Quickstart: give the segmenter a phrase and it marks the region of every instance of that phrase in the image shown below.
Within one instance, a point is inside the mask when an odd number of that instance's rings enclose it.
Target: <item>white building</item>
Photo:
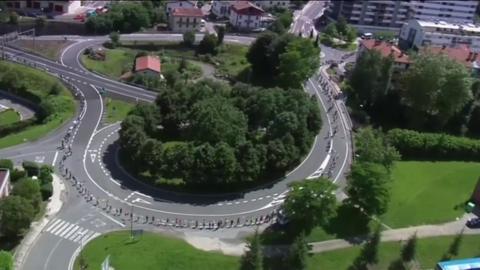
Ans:
[[[265,0],[261,1],[253,1],[256,5],[264,9],[268,9],[276,7],[285,8],[285,9],[289,8],[290,4],[290,1],[288,0],[278,0],[272,1]]]
[[[229,18],[230,11],[230,7],[236,2],[234,1],[230,1],[214,0],[213,2],[212,0],[211,12],[218,18]]]
[[[424,21],[440,20],[448,22],[467,23],[472,23],[474,19],[476,9],[478,5],[478,0],[447,1],[431,1],[412,0],[410,3],[410,8],[412,15],[411,19],[426,20]]]
[[[166,13],[168,17],[174,9],[179,8],[196,8],[197,6],[197,1],[178,0],[174,0],[172,1],[168,1],[166,4]]]
[[[13,0],[11,1],[6,1],[5,5],[7,8],[23,10],[27,9],[36,10],[41,11],[39,10],[44,10],[48,9],[52,12],[59,13],[75,13],[77,9],[79,9],[82,5],[81,0],[74,0],[52,1],[26,0]]]
[[[466,45],[476,52],[480,50],[480,26],[469,23],[470,24],[456,24],[443,21],[431,21],[411,20],[400,29],[399,42],[402,48],[411,48],[418,49],[424,46],[434,46],[439,47],[443,46],[450,47],[455,47],[459,45]]]
[[[262,27],[262,18],[266,13],[259,7],[247,1],[240,1],[234,3],[231,7],[229,19],[230,24],[237,30],[246,31],[251,30]]]
[[[181,32],[181,33],[189,31],[193,31],[195,32],[199,30],[201,26],[201,21],[203,17],[203,13],[201,9],[197,8],[175,8],[169,17],[169,25],[172,31],[177,32]]]

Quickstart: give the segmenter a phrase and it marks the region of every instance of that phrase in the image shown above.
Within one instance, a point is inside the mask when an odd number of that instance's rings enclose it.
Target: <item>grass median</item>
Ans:
[[[119,121],[123,121],[127,115],[130,110],[135,106],[135,104],[119,100],[107,98],[105,103],[106,103],[107,116],[106,121],[107,123],[111,124]]]
[[[157,234],[147,232],[132,241],[128,231],[121,231],[105,234],[95,239],[86,245],[82,253],[88,266],[87,270],[100,269],[102,263],[109,254],[111,265],[115,270],[133,270],[140,269],[145,270],[168,269],[182,270],[199,269],[239,269],[239,258],[234,256],[229,256],[216,252],[208,252],[199,250],[181,240]],[[77,258],[74,269],[79,270],[79,258]]]
[[[45,118],[16,132],[10,133],[0,138],[0,148],[4,148],[26,142],[37,140],[56,129],[73,117],[75,110],[75,102],[69,90],[54,77],[46,73],[26,66],[0,61],[0,74],[4,74],[0,78],[1,89],[2,88],[16,95],[20,93],[25,99],[33,98],[37,99],[30,102],[37,103],[44,108],[47,114]],[[51,93],[53,88],[55,88],[55,93]]]
[[[16,122],[20,121],[20,116],[15,110],[11,109],[7,109],[7,110],[0,112],[0,126],[11,124]]]

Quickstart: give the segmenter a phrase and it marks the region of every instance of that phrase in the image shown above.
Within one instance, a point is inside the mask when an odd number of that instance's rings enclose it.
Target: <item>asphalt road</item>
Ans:
[[[57,75],[75,88],[81,105],[75,120],[39,141],[0,151],[2,157],[14,159],[18,164],[22,160],[33,160],[54,165],[58,174],[64,174],[67,168],[76,180],[71,179],[67,174],[64,178],[69,188],[65,198],[66,203],[60,212],[37,240],[20,269],[69,269],[71,259],[83,241],[103,232],[128,226],[130,215],[124,215],[134,209],[135,226],[150,229],[162,229],[182,231],[197,230],[213,220],[216,225],[220,221],[230,224],[234,220],[235,229],[203,230],[211,234],[225,234],[227,230],[241,233],[255,218],[259,225],[282,203],[289,183],[329,173],[332,181],[343,186],[344,174],[350,163],[349,129],[345,112],[326,90],[319,87],[317,74],[305,83],[305,91],[317,97],[321,110],[324,125],[316,138],[309,154],[301,164],[284,178],[274,183],[241,193],[218,195],[199,195],[175,193],[146,186],[135,180],[119,167],[117,160],[117,149],[118,125],[103,126],[104,105],[98,89],[103,87],[111,97],[145,102],[154,102],[155,93],[108,79],[87,71],[82,66],[78,57],[84,49],[90,46],[102,43],[107,37],[67,37],[78,41],[66,49],[62,55],[60,63],[49,60],[11,48],[6,49],[12,60],[37,67]],[[143,35],[122,35],[122,40],[181,40],[181,35],[171,34]],[[248,45],[253,39],[249,37],[233,36],[226,36],[224,40]],[[57,148],[67,132],[71,135],[65,145],[71,145],[72,155],[66,154],[68,147],[62,150]],[[176,221],[188,224],[188,228],[175,227]],[[39,39],[64,39],[63,35],[55,37],[50,36]],[[72,236],[85,231],[89,234]],[[117,214],[122,208],[122,215]]]
[[[314,36],[316,36],[317,32],[314,26],[314,20],[322,15],[326,6],[327,1],[310,1],[301,9],[303,10],[295,11],[294,16],[294,20],[289,31],[297,36],[300,32],[303,37],[309,37],[312,30],[314,32]]]

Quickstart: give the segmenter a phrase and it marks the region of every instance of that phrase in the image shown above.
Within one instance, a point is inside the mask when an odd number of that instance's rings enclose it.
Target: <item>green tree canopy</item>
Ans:
[[[335,217],[336,211],[336,207],[335,186],[327,178],[317,178],[319,179],[307,180],[293,183],[283,206],[285,213],[292,223],[294,227],[302,228],[308,234],[316,226],[323,226],[327,225],[331,218]]]
[[[0,200],[0,216],[2,217],[0,220],[0,231],[3,235],[12,236],[16,236],[23,232],[24,230],[29,228],[30,224],[33,219],[35,215],[35,211],[30,201],[24,198],[19,196],[12,195],[8,197]]]
[[[412,115],[410,118],[412,127],[422,127],[427,117],[432,116],[436,117],[440,128],[456,113],[460,111],[472,98],[470,74],[462,64],[450,59],[444,55],[434,55],[429,53],[426,53],[415,56],[414,63],[405,73],[401,80],[403,87],[402,96]]]
[[[38,181],[30,179],[31,178],[22,178],[16,183],[15,184],[12,191],[12,194],[15,195],[22,197],[28,200],[32,205],[35,210],[37,213],[40,209],[42,198]]]
[[[388,142],[385,136],[381,131],[372,129],[371,127],[366,127],[368,128],[363,128],[358,131],[355,136],[355,150],[357,157],[356,162],[369,162],[378,163],[384,165],[389,171],[393,166],[395,161],[400,160],[400,155],[396,149]]]
[[[3,270],[14,270],[14,260],[12,255],[10,252],[2,250],[0,250],[0,269]]]
[[[187,32],[183,33],[183,43],[187,46],[192,47],[195,42],[195,33],[192,31],[185,31]]]
[[[348,178],[347,193],[349,196],[348,200],[351,204],[356,205],[363,209],[368,215],[380,215],[386,212],[390,198],[389,186],[390,176],[386,168],[379,164],[367,162],[354,163]]]
[[[288,258],[288,267],[286,268],[293,270],[303,270],[307,268],[307,258],[309,250],[309,247],[307,242],[305,238],[305,234],[302,232],[295,238],[293,244],[290,246]]]
[[[260,235],[258,234],[258,230],[256,230],[253,236],[247,239],[247,250],[242,257],[241,262],[241,270],[263,270],[263,257],[261,244],[260,239]]]

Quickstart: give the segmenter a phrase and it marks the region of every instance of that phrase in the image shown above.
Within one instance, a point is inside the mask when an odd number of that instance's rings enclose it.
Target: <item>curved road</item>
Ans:
[[[102,121],[104,112],[103,98],[97,89],[104,88],[110,97],[139,102],[151,102],[155,100],[155,93],[108,79],[85,70],[78,59],[85,48],[103,43],[107,37],[83,37],[65,49],[61,56],[61,64],[12,48],[6,49],[12,60],[46,70],[60,77],[76,92],[79,99],[80,109],[74,121],[45,139],[10,149],[0,151],[0,156],[14,159],[18,162],[24,159],[34,160],[54,164],[58,172],[64,176],[68,185],[65,205],[57,217],[48,224],[32,248],[36,251],[28,253],[20,269],[38,269],[40,264],[46,269],[69,269],[72,256],[84,242],[105,231],[130,226],[130,211],[134,209],[133,219],[136,227],[150,229],[154,228],[180,231],[185,234],[196,233],[202,228],[202,233],[233,238],[244,231],[243,226],[254,223],[259,224],[271,222],[272,211],[282,203],[289,183],[301,179],[317,177],[328,173],[332,181],[342,186],[345,172],[350,162],[350,131],[345,110],[340,108],[341,102],[332,98],[328,91],[319,87],[317,75],[305,82],[305,91],[318,98],[324,125],[315,140],[310,152],[300,165],[276,183],[242,193],[219,195],[198,195],[175,193],[151,188],[138,182],[118,167],[116,139],[118,135],[119,124],[104,126]],[[151,35],[133,34],[122,36],[122,40],[181,40],[181,34],[161,34]],[[248,45],[254,40],[250,37],[226,36],[225,41]],[[63,150],[57,149],[63,139],[67,139]],[[213,230],[205,230],[210,222]],[[44,39],[64,38],[51,36]],[[217,225],[222,225],[220,230],[216,230]]]

